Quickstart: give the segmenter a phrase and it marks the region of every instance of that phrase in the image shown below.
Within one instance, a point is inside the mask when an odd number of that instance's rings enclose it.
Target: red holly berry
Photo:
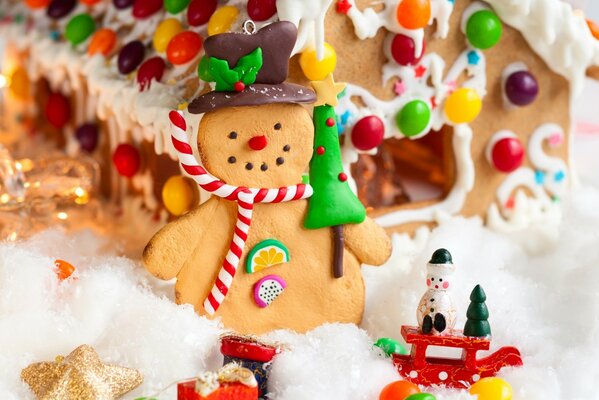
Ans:
[[[332,118],[327,118],[326,123],[327,126],[330,127],[334,126],[335,124],[335,120]]]
[[[239,81],[234,83],[234,90],[237,92],[242,92],[245,88],[245,84],[243,82]]]
[[[323,155],[325,152],[325,148],[322,146],[318,146],[316,150],[316,153],[319,155]]]
[[[342,173],[339,173],[338,177],[339,181],[344,182],[346,182],[348,178],[346,174],[344,172],[340,172]]]

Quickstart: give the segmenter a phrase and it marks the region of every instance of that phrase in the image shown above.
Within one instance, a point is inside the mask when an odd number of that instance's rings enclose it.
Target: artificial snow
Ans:
[[[362,327],[337,324],[324,325],[304,335],[281,331],[270,333],[267,338],[284,343],[286,350],[273,361],[270,383],[271,398],[285,400],[341,400],[376,399],[384,385],[399,378],[391,363],[372,347],[373,340],[383,336],[399,339],[401,324],[415,324],[417,303],[425,288],[425,265],[434,250],[442,246],[450,250],[456,265],[452,293],[458,309],[457,327],[463,327],[470,290],[479,282],[486,292],[493,337],[491,352],[503,345],[514,345],[521,350],[525,366],[521,368],[501,370],[500,376],[512,384],[515,399],[596,399],[595,381],[599,374],[599,347],[595,339],[599,326],[599,190],[589,187],[574,189],[564,205],[563,223],[556,243],[545,243],[543,252],[530,253],[535,236],[497,234],[485,228],[480,219],[451,218],[432,231],[420,230],[413,239],[394,235],[394,255],[384,267],[363,267],[367,293],[367,304]],[[0,244],[0,396],[3,400],[32,399],[32,394],[19,377],[21,369],[33,362],[54,359],[57,354],[65,355],[82,343],[92,344],[104,361],[139,369],[145,377],[143,385],[124,398],[150,396],[178,380],[192,377],[204,369],[216,370],[222,362],[218,349],[218,338],[224,331],[216,322],[197,316],[190,306],[177,306],[172,301],[172,285],[157,282],[135,261],[118,256],[116,249],[123,248],[111,238],[97,235],[88,230],[71,233],[51,228],[23,242]],[[52,268],[55,258],[67,260],[77,267],[76,276],[59,283]],[[472,399],[465,391],[434,388],[426,390],[435,394],[438,400]],[[176,389],[172,385],[159,399],[176,399]]]

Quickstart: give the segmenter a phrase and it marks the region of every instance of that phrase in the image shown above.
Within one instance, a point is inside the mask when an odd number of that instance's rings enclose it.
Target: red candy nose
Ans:
[[[253,137],[249,140],[249,147],[253,150],[259,151],[265,148],[267,144],[267,141],[266,136],[262,135],[261,136],[257,136]]]

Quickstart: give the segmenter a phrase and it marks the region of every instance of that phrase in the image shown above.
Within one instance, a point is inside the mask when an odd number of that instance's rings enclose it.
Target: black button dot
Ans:
[[[278,157],[276,160],[276,164],[278,165],[282,165],[285,161],[283,157]]]
[[[248,170],[252,170],[253,168],[253,164],[251,163],[247,163],[245,167]]]
[[[228,162],[232,164],[236,162],[236,158],[234,156],[230,156],[228,159]]]
[[[290,149],[290,145],[286,144],[288,145],[286,145],[283,147],[283,151],[288,152]]]
[[[237,133],[233,131],[234,132],[230,132],[228,136],[231,139],[236,139],[238,135]]]
[[[274,125],[274,129],[276,130],[280,130],[282,127],[281,123],[277,123]]]
[[[263,163],[260,168],[263,172],[264,171],[268,170],[268,165]]]

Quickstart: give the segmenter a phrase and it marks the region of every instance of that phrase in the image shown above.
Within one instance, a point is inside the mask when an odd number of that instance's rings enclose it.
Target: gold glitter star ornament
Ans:
[[[21,377],[29,386],[39,400],[111,400],[116,399],[140,385],[143,381],[143,376],[138,370],[102,363],[94,349],[88,345],[82,345],[73,350],[67,357],[57,356],[55,362],[42,362],[31,364],[21,371]]]

